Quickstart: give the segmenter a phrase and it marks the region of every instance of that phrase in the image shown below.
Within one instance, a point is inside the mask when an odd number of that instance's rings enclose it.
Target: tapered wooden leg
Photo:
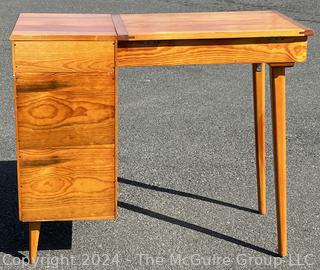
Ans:
[[[39,241],[40,231],[41,223],[39,222],[30,222],[29,225],[29,261],[31,264],[35,263],[37,256],[38,243]]]
[[[286,186],[286,109],[285,86],[285,67],[271,67],[271,94],[272,112],[273,134],[274,164],[275,183],[276,199],[277,220],[278,238],[278,249],[280,256],[287,256],[287,209]]]
[[[258,205],[259,213],[263,215],[266,213],[266,187],[265,164],[265,64],[253,64],[253,85],[254,107],[255,131],[256,155],[257,186],[258,194]]]

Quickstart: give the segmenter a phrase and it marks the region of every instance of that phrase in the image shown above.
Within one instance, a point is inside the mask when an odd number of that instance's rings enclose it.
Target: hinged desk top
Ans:
[[[120,14],[123,25],[116,25],[117,32],[120,39],[137,40],[162,40],[185,39],[210,39],[233,38],[277,37],[300,36],[306,36],[314,34],[312,30],[276,11],[237,11],[233,12],[212,12],[190,13],[130,14]]]
[[[122,14],[118,15],[102,14],[68,14],[24,13],[20,15],[14,30],[11,36],[11,40],[112,40],[116,39],[123,40],[165,40],[188,39],[207,39],[240,38],[279,37],[295,37],[308,36],[313,34],[312,30],[276,11],[236,11],[234,12],[212,12],[190,13],[167,13],[145,14]]]

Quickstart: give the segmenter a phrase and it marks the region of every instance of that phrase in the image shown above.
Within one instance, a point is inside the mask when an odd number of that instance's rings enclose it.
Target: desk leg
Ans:
[[[271,67],[270,77],[271,81],[271,93],[272,115],[273,135],[274,167],[275,181],[276,201],[277,219],[278,241],[278,249],[280,256],[287,256],[287,209],[286,186],[286,109],[285,86],[285,67]]]
[[[41,222],[30,222],[29,225],[29,262],[32,264],[34,264],[36,260],[37,256],[37,252],[39,239],[40,232]]]
[[[253,86],[254,108],[255,130],[256,158],[256,162],[258,199],[258,203],[259,213],[262,215],[266,213],[266,187],[265,164],[265,64],[253,64]]]

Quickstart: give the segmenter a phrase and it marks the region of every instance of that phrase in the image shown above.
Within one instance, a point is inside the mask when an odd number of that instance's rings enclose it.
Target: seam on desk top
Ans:
[[[120,40],[128,40],[129,38],[129,36],[125,25],[122,19],[120,14],[112,14],[111,16],[115,31],[116,31],[117,35],[117,39]]]

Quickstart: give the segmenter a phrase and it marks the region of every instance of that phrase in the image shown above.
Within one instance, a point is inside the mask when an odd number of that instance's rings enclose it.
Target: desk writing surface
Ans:
[[[116,20],[115,24],[118,36],[118,39],[137,40],[161,40],[184,39],[207,39],[234,38],[277,37],[300,36],[305,36],[313,34],[312,30],[301,25],[293,20],[278,12],[274,11],[236,11],[234,12],[211,12],[189,13],[171,13],[137,14],[123,14],[115,16],[120,16],[121,20]]]
[[[11,36],[11,40],[68,40],[116,40],[116,32],[110,14],[70,14],[48,13],[21,13],[16,24]]]

